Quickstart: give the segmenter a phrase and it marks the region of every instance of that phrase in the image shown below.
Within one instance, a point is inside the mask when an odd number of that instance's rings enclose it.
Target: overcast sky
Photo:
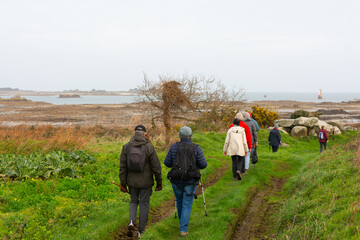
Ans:
[[[240,87],[250,92],[257,91],[265,91],[316,92],[320,87],[325,92],[360,92],[360,0],[304,0],[300,1],[278,0],[225,0],[221,1],[205,0],[136,0],[132,1],[112,0],[63,0],[59,1],[39,0],[0,0],[0,87],[10,87],[31,90],[99,89],[112,90],[126,90],[136,87],[142,83],[144,72],[153,80],[162,74],[178,76],[183,74],[215,77],[229,87]]]

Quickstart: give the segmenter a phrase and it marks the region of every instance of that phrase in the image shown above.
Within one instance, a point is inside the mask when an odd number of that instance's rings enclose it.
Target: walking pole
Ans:
[[[177,203],[175,199],[175,218],[177,218],[177,208],[176,203]]]
[[[206,206],[205,197],[203,185],[202,176],[201,177],[201,183],[203,198],[204,204],[205,216],[207,216]]]

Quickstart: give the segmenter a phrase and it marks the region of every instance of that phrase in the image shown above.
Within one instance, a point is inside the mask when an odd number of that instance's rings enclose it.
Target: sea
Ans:
[[[256,101],[271,100],[275,101],[282,100],[287,100],[305,102],[344,102],[356,100],[360,100],[360,92],[346,93],[337,93],[333,92],[329,93],[323,93],[323,98],[318,100],[317,92],[246,92],[243,99],[249,102]],[[22,97],[32,101],[38,101],[50,103],[56,105],[63,105],[86,104],[119,104],[132,103],[137,101],[139,97],[137,96],[101,96],[83,95],[79,98],[59,98],[58,95],[50,96],[28,96],[24,95],[20,97]],[[0,95],[1,98],[10,98],[13,96]]]

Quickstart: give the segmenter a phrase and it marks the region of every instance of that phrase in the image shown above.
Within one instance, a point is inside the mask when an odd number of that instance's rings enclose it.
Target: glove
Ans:
[[[161,191],[162,189],[162,185],[157,185],[155,189],[155,191]]]
[[[121,188],[120,188],[122,192],[127,193],[128,192],[127,187],[126,185],[121,185]]]

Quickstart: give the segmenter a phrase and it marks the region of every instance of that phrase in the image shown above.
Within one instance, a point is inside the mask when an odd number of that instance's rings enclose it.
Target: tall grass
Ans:
[[[336,143],[333,149],[327,151],[307,165],[302,168],[294,177],[290,179],[285,189],[288,199],[284,204],[276,219],[277,231],[276,239],[360,239],[360,172],[358,162],[358,158],[360,155],[360,145],[359,136],[351,138],[353,140],[344,145],[344,135],[334,140]]]
[[[14,153],[29,154],[35,152],[47,153],[53,151],[61,150],[66,151],[73,151],[79,149],[84,149],[85,147],[93,137],[101,137],[106,136],[112,139],[129,135],[130,131],[126,129],[114,128],[105,128],[101,126],[85,127],[74,126],[60,127],[56,127],[49,125],[32,126],[21,125],[13,127],[0,127],[0,153]]]

